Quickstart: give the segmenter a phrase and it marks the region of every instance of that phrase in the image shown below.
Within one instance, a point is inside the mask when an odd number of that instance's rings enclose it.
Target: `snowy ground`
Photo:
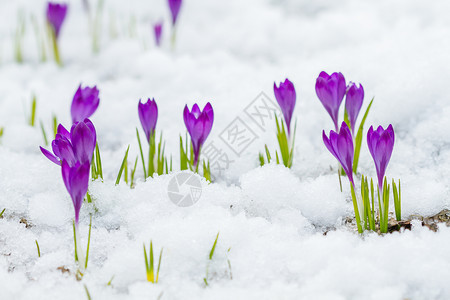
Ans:
[[[249,0],[211,1],[185,0],[180,15],[176,49],[171,51],[169,43],[169,15],[165,0],[105,0],[100,54],[92,54],[86,18],[79,0],[70,2],[70,11],[61,34],[61,52],[65,65],[61,70],[53,62],[39,63],[34,32],[30,20],[31,13],[43,22],[45,1],[4,1],[0,1],[0,125],[6,128],[0,143],[0,209],[7,208],[0,222],[0,287],[2,299],[86,299],[84,284],[94,299],[295,299],[450,299],[450,229],[442,225],[437,234],[415,222],[412,230],[383,236],[372,233],[361,237],[343,224],[345,218],[353,215],[348,188],[340,193],[336,174],[328,168],[337,164],[322,142],[321,131],[332,129],[332,122],[315,95],[314,82],[320,71],[341,71],[347,79],[364,84],[367,101],[376,97],[366,125],[394,125],[397,143],[386,175],[402,180],[403,214],[428,216],[450,207],[450,102],[447,79],[450,69],[450,2],[441,0],[431,2],[402,0],[363,1]],[[196,205],[186,208],[177,207],[167,197],[167,186],[172,174],[143,182],[140,166],[136,188],[132,190],[123,183],[113,186],[126,146],[131,144],[130,157],[134,159],[138,152],[135,129],[138,125],[137,100],[155,96],[159,109],[158,129],[164,131],[168,151],[174,155],[174,166],[178,167],[178,136],[185,133],[182,112],[185,104],[212,102],[215,112],[215,122],[209,140],[232,154],[219,137],[236,116],[251,126],[258,138],[211,184],[203,183],[202,197]],[[86,242],[90,214],[94,213],[88,273],[78,282],[74,276],[72,221],[73,208],[57,167],[43,157],[37,146],[44,144],[40,129],[26,125],[32,93],[38,97],[37,117],[50,132],[52,114],[56,114],[61,124],[70,125],[70,101],[80,82],[100,87],[101,106],[92,119],[97,128],[106,182],[92,182],[90,189],[96,205],[84,205],[81,212],[81,231]],[[254,125],[244,111],[262,91],[273,100],[272,85],[287,77],[294,82],[299,97],[294,115],[298,120],[296,151],[292,170],[273,165],[258,167],[257,153],[267,142],[272,149],[276,146],[273,120],[261,128]],[[154,285],[146,281],[142,244],[152,239],[157,252],[164,247],[159,284]],[[23,65],[13,60],[13,36],[20,7],[27,17]],[[162,50],[155,48],[150,23],[165,19]],[[364,142],[359,171],[368,176],[375,176],[373,163]],[[218,230],[220,235],[210,272],[210,285],[205,288],[203,283],[210,249]],[[39,242],[42,255],[38,259],[35,240]],[[64,274],[59,266],[71,271]]]

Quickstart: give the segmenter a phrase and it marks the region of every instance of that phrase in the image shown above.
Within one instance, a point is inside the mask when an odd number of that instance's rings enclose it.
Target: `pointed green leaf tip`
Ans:
[[[120,169],[116,180],[115,185],[118,185],[120,181],[122,174],[123,171],[127,162],[127,158],[130,147],[130,145],[129,144],[127,149],[121,165],[121,167]]]
[[[209,255],[209,258],[211,261],[214,254],[218,239],[219,235],[220,232],[218,232],[216,236],[215,240]]]

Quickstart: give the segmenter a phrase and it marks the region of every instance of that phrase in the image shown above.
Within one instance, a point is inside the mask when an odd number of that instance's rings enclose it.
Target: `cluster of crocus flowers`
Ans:
[[[375,230],[374,193],[373,181],[371,181],[370,190],[369,194],[369,181],[363,175],[361,183],[361,198],[357,198],[355,193],[356,187],[353,174],[354,154],[354,148],[352,134],[346,122],[343,121],[339,131],[330,131],[329,138],[323,130],[323,140],[326,147],[339,162],[348,178],[350,183],[353,202],[358,231],[361,232],[365,229]],[[384,233],[388,230],[389,186],[385,177],[385,172],[393,150],[395,136],[392,125],[385,130],[380,125],[375,132],[372,127],[368,130],[367,139],[368,146],[375,163],[378,180],[379,226],[380,232]],[[401,199],[400,188],[400,183],[398,193],[396,184],[393,181],[393,188],[397,218],[400,219],[400,203]],[[372,198],[370,202],[370,194]]]
[[[361,84],[358,85],[352,82],[347,85],[344,75],[338,71],[330,75],[323,71],[322,71],[316,80],[315,88],[317,96],[330,116],[334,124],[336,133],[339,129],[338,127],[339,121],[339,113],[341,104],[345,96],[345,108],[344,119],[351,131],[354,143],[354,156],[353,173],[356,175],[363,136],[363,127],[373,100],[369,104],[363,118],[360,123],[359,127],[356,127],[356,122],[364,100],[364,90]]]
[[[211,131],[214,120],[214,112],[211,104],[208,102],[201,111],[197,104],[193,104],[192,110],[189,110],[188,105],[185,106],[183,114],[184,122],[191,139],[192,150],[190,159],[188,159],[188,149],[183,150],[183,143],[180,137],[180,141],[181,169],[187,169],[187,165],[189,165],[190,169],[198,172],[198,168],[199,166],[201,149]],[[210,179],[209,167],[204,164],[204,170],[207,174],[203,175],[208,179]]]
[[[51,41],[52,43],[55,61],[60,65],[62,64],[59,53],[58,42],[59,37],[61,28],[66,16],[68,7],[66,3],[58,3],[48,2],[47,4],[46,15],[47,23],[50,30]]]
[[[144,103],[139,99],[138,110],[139,118],[149,146],[148,165],[146,166],[139,134],[138,130],[136,129],[137,136],[139,144],[142,163],[143,165],[144,177],[146,178],[152,176],[155,172],[159,175],[163,174],[164,172],[169,173],[169,168],[167,163],[167,159],[164,154],[165,148],[162,138],[162,134],[161,134],[159,143],[157,145],[155,132],[158,116],[158,108],[155,99],[149,99]]]
[[[275,114],[275,118],[277,130],[277,139],[279,144],[281,156],[284,165],[289,168],[292,166],[293,158],[293,152],[295,137],[295,129],[292,133],[291,124],[293,113],[296,103],[296,91],[292,82],[286,78],[284,82],[280,82],[278,87],[274,81],[274,94],[283,115],[284,121],[281,121],[281,127],[277,116]],[[260,166],[264,165],[266,162],[263,154],[259,153]],[[266,144],[266,151],[267,163],[270,163],[271,159],[270,153]],[[277,150],[276,153],[276,161],[278,165],[280,162]]]

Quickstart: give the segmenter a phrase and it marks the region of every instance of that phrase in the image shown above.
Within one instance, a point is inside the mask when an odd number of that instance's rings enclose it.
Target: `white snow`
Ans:
[[[94,299],[275,299],[450,299],[450,229],[442,224],[436,234],[415,221],[412,230],[380,236],[374,233],[359,235],[344,225],[345,218],[354,216],[348,185],[344,178],[344,192],[340,193],[337,175],[329,169],[337,163],[322,143],[322,130],[332,130],[332,121],[315,95],[314,84],[319,71],[342,71],[347,81],[362,82],[366,93],[363,112],[371,98],[376,97],[365,127],[393,124],[397,139],[386,176],[402,180],[403,214],[405,218],[415,214],[430,216],[450,207],[450,102],[447,79],[450,72],[450,2],[443,0],[432,1],[388,0],[372,1],[240,0],[218,1],[184,0],[179,19],[176,48],[171,51],[169,13],[166,0],[105,0],[99,54],[92,54],[87,18],[79,0],[70,1],[69,13],[61,33],[60,50],[65,66],[59,69],[51,60],[40,63],[31,15],[37,18],[42,32],[44,21],[45,1],[3,0],[0,4],[0,124],[6,129],[0,141],[0,210],[7,208],[0,222],[0,287],[2,299],[87,299],[84,284]],[[167,196],[167,186],[173,173],[145,181],[139,161],[135,189],[114,182],[127,146],[131,145],[129,156],[131,164],[139,152],[134,128],[140,127],[137,111],[138,99],[155,98],[159,108],[158,132],[163,129],[167,152],[173,154],[174,170],[178,168],[179,134],[185,134],[182,112],[185,105],[212,103],[216,116],[209,140],[232,156],[233,163],[211,185],[202,180],[202,197],[195,205],[185,208],[175,206]],[[80,231],[83,247],[87,241],[89,218],[92,213],[92,235],[88,270],[81,282],[75,279],[72,224],[73,206],[62,181],[59,168],[44,158],[37,147],[44,144],[39,124],[41,120],[50,135],[53,113],[64,126],[70,126],[70,104],[73,94],[80,83],[99,86],[101,105],[92,118],[97,130],[105,180],[90,183],[94,204],[84,204],[81,211]],[[257,155],[267,143],[270,149],[277,147],[273,120],[260,129],[244,111],[262,91],[274,101],[272,86],[287,77],[295,84],[298,97],[294,114],[298,121],[294,162],[292,170],[271,164],[260,168]],[[236,117],[241,118],[256,135],[256,140],[238,157],[222,142],[221,134]],[[164,247],[159,284],[150,284],[146,279],[142,245],[148,247],[151,239],[157,256]],[[23,47],[24,64],[14,62],[14,36],[19,8],[23,10],[27,21]],[[368,176],[377,176],[365,142],[362,148],[359,171]],[[151,23],[164,18],[162,49],[155,48]],[[209,286],[203,286],[209,252],[218,231],[220,233],[214,257],[209,268]],[[37,98],[37,127],[27,125],[33,93]],[[41,257],[37,256],[36,239],[40,245]]]

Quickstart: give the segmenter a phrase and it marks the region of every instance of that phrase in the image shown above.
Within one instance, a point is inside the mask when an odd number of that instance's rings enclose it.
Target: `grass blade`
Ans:
[[[374,99],[372,99],[369,104],[366,110],[362,120],[359,127],[355,141],[354,161],[353,168],[353,172],[356,174],[359,161],[360,152],[362,143],[364,125]]]
[[[138,141],[140,152],[142,162],[143,166],[144,177],[145,179],[147,178],[147,174],[146,169],[144,157],[141,143],[139,132],[137,128],[136,129],[136,133]]]
[[[118,174],[115,184],[116,185],[118,185],[122,176],[122,173],[125,167],[127,160],[128,153],[129,151],[130,145],[128,145],[128,147],[126,151],[125,155],[122,162],[121,167]]]

